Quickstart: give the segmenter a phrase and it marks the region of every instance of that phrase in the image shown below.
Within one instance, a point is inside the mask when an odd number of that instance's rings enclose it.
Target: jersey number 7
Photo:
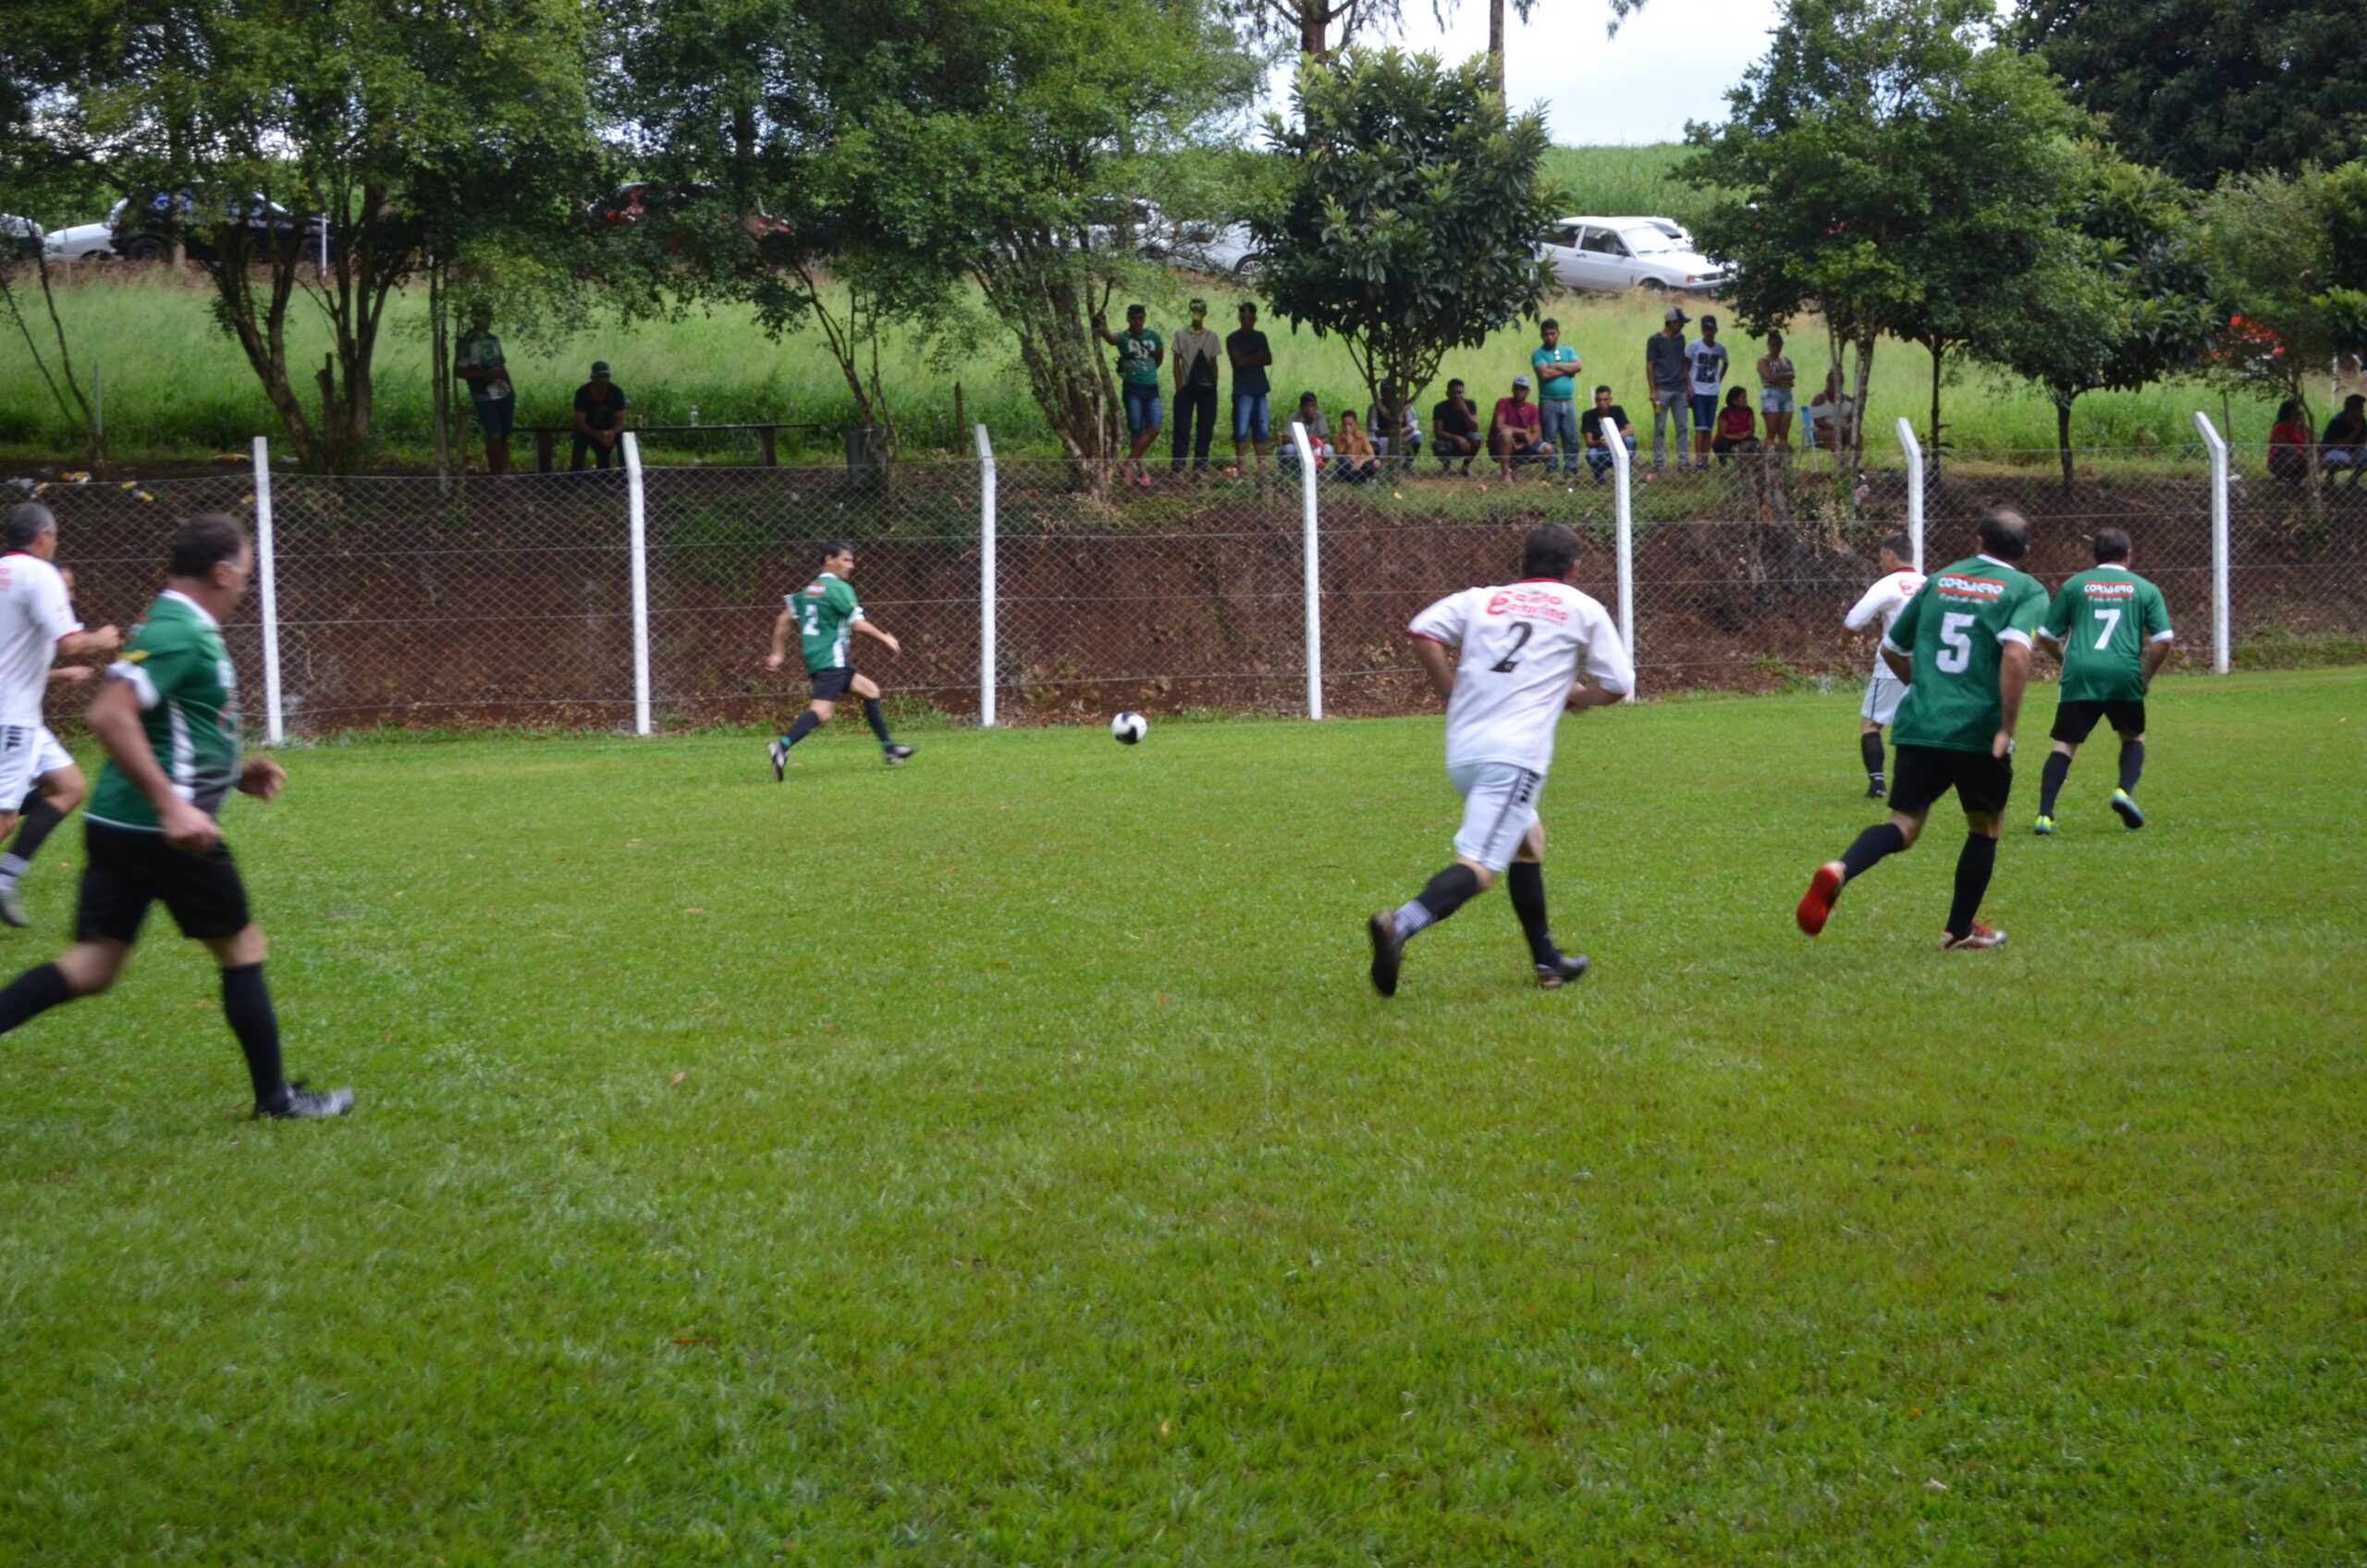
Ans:
[[[2094,611],[2095,618],[2102,625],[2094,646],[2098,650],[2107,649],[2123,610],[2118,606],[2099,606]]]

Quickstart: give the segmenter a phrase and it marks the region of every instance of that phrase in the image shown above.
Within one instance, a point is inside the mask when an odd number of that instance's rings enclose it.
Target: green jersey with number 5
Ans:
[[[2071,577],[2056,593],[2042,630],[2062,646],[2063,667],[2059,702],[2137,702],[2144,697],[2142,657],[2146,643],[2172,634],[2165,599],[2157,586],[2117,564],[2106,564]]]
[[[803,659],[810,675],[849,665],[849,628],[853,620],[865,619],[852,586],[833,573],[825,571],[798,593],[788,596],[786,601],[798,624]]]
[[[2004,645],[2013,642],[2028,646],[2048,606],[2048,595],[2042,582],[2007,563],[1981,555],[1936,570],[1896,618],[1884,638],[1885,644],[1912,656],[1911,680],[1894,723],[1895,744],[1967,751],[1989,752],[2002,722],[1999,674]]]

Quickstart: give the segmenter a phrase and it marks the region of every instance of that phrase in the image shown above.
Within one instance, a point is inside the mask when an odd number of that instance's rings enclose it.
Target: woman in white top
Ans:
[[[1767,340],[1767,352],[1758,359],[1756,368],[1760,384],[1760,409],[1765,423],[1764,444],[1769,447],[1788,447],[1795,412],[1795,365],[1783,350],[1784,341],[1781,332],[1770,331]]]
[[[1837,451],[1851,445],[1857,418],[1856,402],[1842,390],[1843,381],[1841,369],[1836,366],[1829,372],[1824,389],[1818,399],[1807,410],[1812,445]]]

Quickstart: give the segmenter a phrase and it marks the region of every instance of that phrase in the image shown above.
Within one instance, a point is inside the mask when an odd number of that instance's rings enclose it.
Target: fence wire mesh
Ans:
[[[487,479],[274,477],[277,600],[286,728],[299,737],[377,725],[630,727],[635,715],[629,476],[613,472]],[[1296,713],[1306,704],[1306,508],[1295,454],[1196,473],[1009,458],[992,469],[998,524],[995,680],[1001,723],[1081,721],[1122,708]],[[798,658],[771,672],[764,658],[782,597],[810,581],[828,540],[855,547],[855,584],[869,618],[902,641],[899,655],[859,642],[857,659],[898,702],[972,721],[980,713],[982,464],[908,460],[868,481],[834,467],[644,469],[651,692],[656,728],[776,721],[803,705],[807,690]],[[1871,655],[1841,618],[1876,573],[1879,542],[1906,526],[1908,480],[1894,448],[1846,468],[1826,454],[1750,455],[1686,471],[1637,461],[1632,489],[1634,637],[1644,692],[1855,680]],[[1606,469],[1441,465],[1429,455],[1357,471],[1329,463],[1316,484],[1324,705],[1343,715],[1415,712],[1429,705],[1402,630],[1422,605],[1458,588],[1515,574],[1522,535],[1540,521],[1567,522],[1586,540],[1579,585],[1616,606],[1615,488]],[[2209,668],[2213,615],[2212,472],[2201,447],[2081,452],[2067,482],[2054,452],[1932,463],[1924,489],[1928,566],[1973,553],[1978,515],[1993,503],[2017,506],[2037,524],[2029,570],[2052,583],[2091,565],[2090,538],[2106,525],[2132,535],[2135,566],[2167,595],[2187,668]],[[2355,655],[2367,634],[2367,486],[2284,483],[2238,449],[2230,487],[2232,635],[2239,664]],[[244,471],[139,485],[47,486],[86,621],[129,623],[157,590],[172,527],[198,510],[255,518],[253,476]],[[264,708],[259,610],[251,597],[226,629],[256,730]]]

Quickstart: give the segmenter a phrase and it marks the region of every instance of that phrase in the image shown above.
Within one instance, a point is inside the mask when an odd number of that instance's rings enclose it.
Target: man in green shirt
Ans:
[[[1094,323],[1097,336],[1118,349],[1122,398],[1131,445],[1127,464],[1137,482],[1147,487],[1152,483],[1143,458],[1163,427],[1159,372],[1164,360],[1164,344],[1159,333],[1146,326],[1147,308],[1137,303],[1127,308],[1125,331],[1122,334],[1110,331],[1104,317],[1097,312]]]
[[[1941,949],[1981,949],[2003,946],[2006,937],[1975,919],[1991,876],[2012,778],[2010,756],[2030,662],[2031,639],[2048,606],[2043,584],[2017,569],[2030,545],[2030,522],[2010,508],[1991,508],[1979,521],[1980,554],[1933,572],[1894,621],[1881,643],[1884,661],[1907,688],[1893,725],[1895,757],[1889,821],[1865,829],[1841,858],[1819,867],[1795,914],[1801,930],[1813,937],[1821,931],[1843,886],[1884,858],[1914,845],[1933,804],[1953,788],[1968,824]]]
[[[227,516],[202,513],[182,523],[172,542],[167,583],[114,666],[87,719],[108,756],[90,802],[75,944],[64,957],[23,973],[0,994],[0,1035],[58,1005],[106,990],[122,971],[152,904],[162,901],[186,937],[203,942],[220,965],[225,1016],[247,1057],[257,1115],[287,1118],[342,1115],[353,1107],[352,1090],[310,1091],[284,1077],[277,1022],[262,970],[267,942],[249,913],[244,888],[215,817],[232,789],[268,801],[285,784],[285,772],[270,758],[241,759],[236,677],[218,624],[244,594],[254,557],[242,527]]]
[[[792,747],[834,716],[836,700],[851,689],[863,700],[865,717],[889,766],[914,755],[914,747],[894,743],[885,720],[877,685],[855,668],[850,657],[850,632],[860,632],[882,643],[892,654],[901,652],[898,639],[874,626],[865,616],[848,578],[854,567],[852,545],[835,540],[825,545],[821,571],[801,591],[785,596],[785,607],[776,619],[767,668],[778,671],[785,665],[787,638],[793,627],[800,637],[802,656],[813,686],[810,705],[786,734],[769,743],[768,753],[778,782],[785,778],[786,761]]]
[[[2079,746],[2090,737],[2099,718],[2108,717],[2121,741],[2118,784],[2108,802],[2130,830],[2141,827],[2145,820],[2133,797],[2145,757],[2145,696],[2174,640],[2165,597],[2157,586],[2128,570],[2131,543],[2126,531],[2106,527],[2091,542],[2097,567],[2070,578],[2058,591],[2038,636],[2064,660],[2056,717],[2051,733],[2054,745],[2042,771],[2041,805],[2033,832],[2042,837],[2054,833],[2054,807]]]

